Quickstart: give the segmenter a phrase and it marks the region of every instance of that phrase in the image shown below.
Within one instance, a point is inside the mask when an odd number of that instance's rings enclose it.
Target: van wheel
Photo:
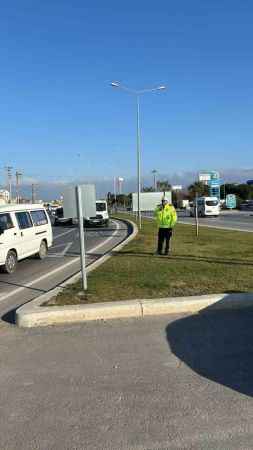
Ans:
[[[38,259],[42,260],[46,257],[48,252],[48,248],[46,242],[44,241],[42,241],[40,245],[40,248],[38,253],[37,254]]]
[[[10,250],[7,255],[6,258],[5,264],[2,269],[3,271],[4,272],[10,274],[14,273],[17,267],[17,256],[15,252],[16,251]]]

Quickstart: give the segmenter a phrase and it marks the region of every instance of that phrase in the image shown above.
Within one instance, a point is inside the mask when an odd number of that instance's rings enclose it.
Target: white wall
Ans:
[[[161,201],[164,196],[164,192],[146,192],[140,194],[140,207],[141,211],[151,211],[155,209],[157,205],[161,203]],[[134,212],[138,211],[138,194],[133,192],[132,197],[132,209]],[[165,193],[165,197],[168,201],[170,204],[172,200],[172,196],[170,191],[166,192]]]

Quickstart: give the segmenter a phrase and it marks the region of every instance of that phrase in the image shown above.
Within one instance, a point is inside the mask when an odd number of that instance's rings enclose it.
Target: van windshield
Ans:
[[[218,201],[216,200],[207,200],[206,203],[207,206],[217,206],[218,205]]]
[[[99,212],[103,211],[106,211],[106,203],[102,202],[98,203],[96,203],[96,211],[101,211]]]

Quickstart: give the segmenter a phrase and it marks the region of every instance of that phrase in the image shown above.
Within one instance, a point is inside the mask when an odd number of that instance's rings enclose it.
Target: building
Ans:
[[[1,203],[8,203],[10,199],[10,196],[9,191],[2,189],[0,191],[0,199]]]

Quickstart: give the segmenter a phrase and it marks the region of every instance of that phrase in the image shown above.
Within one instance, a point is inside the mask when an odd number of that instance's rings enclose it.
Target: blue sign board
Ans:
[[[230,194],[226,195],[226,207],[230,209],[232,209],[236,208],[236,196],[233,194]]]

